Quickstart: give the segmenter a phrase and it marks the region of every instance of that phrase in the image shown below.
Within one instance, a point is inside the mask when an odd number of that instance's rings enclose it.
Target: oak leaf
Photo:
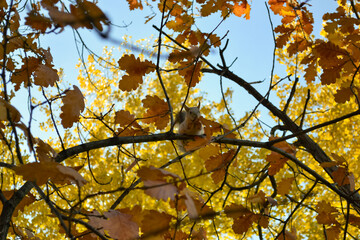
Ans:
[[[135,116],[130,113],[129,111],[124,110],[120,110],[115,113],[115,124],[120,124],[120,126],[128,128],[127,127],[133,126],[135,128],[140,128],[141,130],[141,126],[136,122],[136,120]]]
[[[236,16],[241,17],[242,15],[246,15],[244,16],[248,21],[250,18],[250,5],[246,2],[248,1],[243,1],[241,4],[235,3],[233,8],[233,12]]]
[[[247,199],[252,203],[258,203],[262,205],[264,205],[266,201],[265,194],[261,189],[259,192],[252,196]]]
[[[183,76],[188,87],[195,87],[200,80],[202,75],[201,70],[201,68],[202,62],[200,61],[195,62],[195,63],[187,61],[183,61],[185,62],[181,62],[179,66],[180,70],[178,71],[180,75],[182,75]]]
[[[235,153],[235,149],[232,149],[224,153],[209,157],[205,162],[205,167],[207,171],[212,172],[211,176],[215,184],[217,184],[224,180],[226,171],[225,173],[226,168],[233,158]]]
[[[270,164],[270,166],[268,170],[268,174],[272,176],[279,172],[284,166],[285,164],[288,160],[289,159],[280,154],[272,151],[269,155],[267,155],[266,159]],[[276,147],[292,155],[295,155],[296,151],[297,150],[285,141],[283,141],[278,143],[274,144],[274,147]],[[271,137],[270,136],[269,141],[276,139],[278,138],[276,137]]]
[[[328,203],[325,201],[323,200],[319,202],[316,207],[316,210],[318,214],[316,217],[318,223],[321,224],[329,225],[332,224],[336,224],[338,223],[336,219],[338,212],[337,210]]]
[[[342,186],[350,184],[349,177],[348,179],[349,174],[348,169],[345,167],[338,167],[333,173],[332,171],[332,175],[334,182],[335,182],[340,186]]]
[[[174,217],[168,214],[159,212],[154,210],[148,210],[144,215],[144,217],[141,223],[141,230],[143,233],[142,238],[152,237],[161,235],[166,232],[169,228],[170,226],[170,222]]]
[[[115,239],[119,239],[128,240],[137,239],[139,236],[139,228],[138,224],[132,221],[132,216],[121,212],[116,210],[109,210],[108,212],[104,212],[103,214],[107,219],[105,220],[101,219],[102,221],[102,226],[104,230],[106,230],[110,237]]]
[[[56,70],[46,65],[40,64],[37,68],[34,73],[34,84],[45,87],[52,86],[59,80],[59,77]]]
[[[16,207],[14,211],[13,217],[14,216],[15,218],[18,214],[18,211],[23,211],[25,207],[31,204],[36,200],[34,196],[30,193],[25,196],[24,197]],[[13,196],[15,192],[16,191],[11,190],[9,191],[3,190],[1,191],[4,196],[7,200],[10,200]],[[3,207],[2,203],[0,201],[0,214],[1,214]]]
[[[282,181],[278,183],[277,189],[279,194],[283,196],[284,196],[289,193],[291,189],[291,185],[295,178],[293,177],[289,177],[291,178],[285,178],[281,180]]]
[[[19,111],[16,108],[6,101],[4,99],[0,98],[0,121],[6,121],[10,120],[7,118],[10,117],[11,121],[15,122],[19,122],[21,117],[21,115]],[[8,112],[10,116],[7,115],[7,111]]]
[[[119,83],[119,88],[124,91],[129,91],[137,89],[143,81],[143,76],[148,73],[155,70],[156,66],[156,65],[151,62],[147,60],[143,61],[140,60],[140,58],[136,58],[133,54],[129,55],[125,55],[119,59],[118,63],[121,70],[125,70],[126,71],[128,75],[123,76]]]
[[[57,154],[55,150],[48,144],[42,141],[42,140],[38,138],[36,139],[35,140],[36,145],[37,143],[36,150],[37,156],[40,162],[53,162]]]
[[[61,184],[70,184],[74,183],[79,186],[83,186],[87,182],[74,168],[66,167],[56,162],[41,162],[43,163],[33,162],[35,163],[30,163],[19,166],[13,169],[18,175],[22,175],[25,180],[30,181],[35,181],[38,185],[42,185],[46,183],[50,178],[54,183]]]
[[[181,189],[185,187],[181,180],[183,180],[178,176],[168,171],[151,166],[149,167],[141,167],[137,172],[138,177],[140,177],[144,184],[145,189],[146,187],[145,193],[157,199],[162,199],[166,202],[170,197],[170,200],[175,200],[175,196],[181,191]]]
[[[63,104],[62,108],[61,106],[62,113],[60,114],[61,122],[64,128],[68,128],[72,127],[73,123],[78,122],[80,117],[80,113],[84,110],[85,107],[84,98],[80,90],[77,86],[73,85],[74,90],[70,90],[66,91],[65,96],[62,98]]]
[[[157,96],[151,96],[147,95],[145,99],[142,100],[143,106],[147,109],[143,117],[142,121],[146,123],[154,123],[157,129],[160,130],[164,129],[168,124],[169,122],[169,109],[168,104]]]
[[[127,0],[127,1],[129,5],[129,9],[132,10],[139,8],[141,11],[143,8],[143,4],[142,6],[141,0]]]

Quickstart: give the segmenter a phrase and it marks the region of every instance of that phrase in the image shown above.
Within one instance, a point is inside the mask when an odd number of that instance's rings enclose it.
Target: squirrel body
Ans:
[[[192,135],[199,135],[203,134],[203,130],[202,125],[200,121],[200,102],[197,107],[190,107],[184,106],[185,110],[178,113],[175,120],[175,123],[178,124],[178,132],[179,134]],[[190,140],[178,140],[178,144],[181,151],[185,152],[186,151],[184,147]]]

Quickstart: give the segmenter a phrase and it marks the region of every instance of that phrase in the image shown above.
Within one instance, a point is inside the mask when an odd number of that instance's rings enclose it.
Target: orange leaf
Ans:
[[[271,152],[268,156],[267,154],[266,160],[270,163],[270,166],[268,170],[268,174],[272,176],[276,174],[278,172],[283,168],[285,163],[287,162],[288,158],[287,158],[280,154],[275,152]],[[292,155],[295,155],[296,149],[293,147],[285,141],[283,141],[275,144],[273,145],[278,148],[279,148],[288,153]],[[270,136],[269,141],[276,139],[278,138],[276,137],[271,137]]]
[[[145,99],[142,100],[143,106],[148,109],[147,110],[142,121],[146,123],[154,123],[157,129],[160,130],[164,129],[168,124],[169,122],[169,111],[168,104],[157,96],[151,96],[147,95]]]
[[[199,151],[199,155],[202,159],[207,160],[211,157],[212,157],[219,154],[220,153],[220,149],[218,145],[210,144],[205,147],[200,149]]]
[[[61,122],[64,128],[68,128],[72,127],[73,123],[79,121],[79,117],[81,112],[83,111],[85,107],[84,98],[80,90],[77,86],[73,85],[74,90],[70,90],[66,91],[65,95],[62,99],[64,105],[61,107],[62,113],[60,114]]]
[[[129,5],[129,9],[132,10],[139,8],[141,11],[143,8],[143,4],[142,6],[141,0],[127,0],[127,1]]]
[[[279,194],[283,196],[284,196],[289,193],[291,189],[291,185],[294,180],[294,177],[290,177],[292,178],[286,178],[282,179],[282,181],[278,183],[277,189]]]
[[[195,87],[200,80],[202,74],[201,71],[201,61],[195,62],[195,66],[192,62],[185,61],[187,62],[181,62],[179,68],[180,68],[179,73],[181,75],[185,78],[185,81],[188,87]]]
[[[139,86],[143,81],[142,77],[146,74],[151,72],[155,70],[156,65],[151,62],[147,60],[143,61],[140,60],[140,58],[136,58],[133,54],[129,55],[125,55],[119,59],[118,63],[120,68],[121,69],[126,71],[128,75],[123,76],[119,83],[119,88],[124,91],[129,91],[137,89]]]
[[[58,163],[54,162],[49,162],[39,163],[35,162],[33,163],[25,164],[20,166],[13,169],[18,175],[22,175],[25,180],[30,181],[35,181],[38,185],[42,185],[46,183],[50,178],[54,183],[63,184],[68,184],[75,183],[79,186],[83,186],[86,182],[86,181],[77,171],[72,168],[63,166]]]
[[[189,151],[196,150],[205,146],[210,142],[210,139],[203,137],[196,136],[195,135],[194,140],[184,140],[182,141],[184,145],[186,151]]]
[[[233,8],[233,12],[236,16],[241,17],[243,15],[245,15],[245,17],[248,21],[250,18],[250,5],[246,2],[248,1],[245,1],[240,5],[237,3],[236,2]]]
[[[212,172],[211,176],[215,184],[217,184],[223,180],[225,176],[225,168],[228,164],[233,158],[235,153],[235,152],[234,148],[228,151],[228,152],[216,155],[208,158],[205,163],[205,168],[206,166],[207,171]]]

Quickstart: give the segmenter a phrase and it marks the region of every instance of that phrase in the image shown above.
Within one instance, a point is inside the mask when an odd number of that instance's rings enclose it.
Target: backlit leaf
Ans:
[[[80,113],[83,111],[85,107],[84,98],[80,90],[77,86],[73,85],[74,90],[69,90],[64,94],[66,95],[62,98],[63,104],[62,108],[61,106],[62,113],[60,114],[61,122],[64,128],[68,128],[72,127],[73,123],[74,123],[79,121]]]

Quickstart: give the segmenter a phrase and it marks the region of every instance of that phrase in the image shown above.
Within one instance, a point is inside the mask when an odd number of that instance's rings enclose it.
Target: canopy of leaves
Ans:
[[[114,40],[109,35],[114,25],[96,1],[84,0],[70,1],[50,0],[0,1],[1,40],[0,49],[0,142],[1,146],[0,239],[218,239],[235,239],[360,239],[360,197],[358,180],[360,176],[360,121],[360,77],[360,4],[352,0],[339,0],[335,11],[324,14],[321,22],[314,22],[312,1],[282,0],[267,0],[266,5],[275,39],[262,39],[266,42],[274,41],[274,59],[286,67],[286,73],[274,63],[270,78],[266,79],[267,90],[241,77],[226,57],[232,43],[237,43],[237,39],[227,39],[227,35],[217,35],[216,30],[235,17],[240,17],[239,25],[251,20],[252,2],[245,0],[218,1],[214,0],[163,0],[157,1],[127,0],[127,6],[135,19],[143,9],[151,9],[152,15],[147,16],[145,24],[153,23],[156,37],[134,42],[127,36]],[[80,52],[77,79],[67,79],[53,62],[52,52],[41,45],[43,39],[52,34],[60,35],[67,29],[74,31],[75,39],[89,53]],[[102,56],[91,52],[81,34],[85,30],[91,30],[103,39],[119,42],[119,49],[105,47]],[[258,102],[253,106],[247,105],[243,115],[238,114],[241,103],[232,100],[232,90],[223,88],[223,81],[231,81]],[[208,84],[206,76],[213,76],[220,84],[221,100],[205,94],[199,83]],[[210,32],[204,32],[198,20],[218,19]],[[196,136],[178,134],[180,128],[196,129]],[[220,62],[213,61],[210,52],[219,54]],[[188,111],[189,107],[199,110],[201,115]],[[314,32],[315,27],[322,28],[320,33]]]

